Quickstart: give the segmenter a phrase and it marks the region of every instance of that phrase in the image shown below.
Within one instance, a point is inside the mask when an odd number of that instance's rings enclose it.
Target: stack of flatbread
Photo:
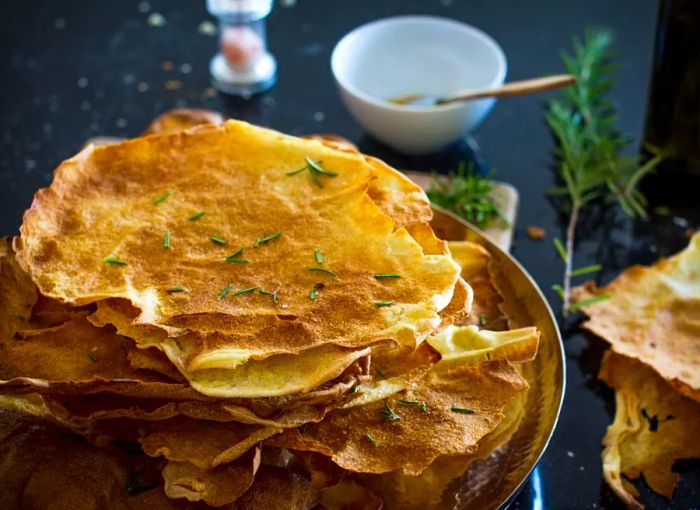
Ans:
[[[641,476],[654,491],[671,500],[679,475],[672,470],[675,460],[700,458],[700,337],[700,234],[696,234],[685,250],[650,267],[636,266],[629,268],[605,288],[598,288],[591,283],[574,290],[578,299],[588,299],[596,302],[582,308],[590,318],[583,326],[610,343],[610,350],[604,355],[599,377],[616,391],[616,416],[604,439],[603,468],[606,481],[629,508],[639,509],[644,507],[638,500],[639,492],[632,482]]]
[[[50,187],[39,191],[24,217],[20,237],[0,243],[0,443],[6,453],[0,464],[0,507],[5,508],[373,508],[421,508],[438,503],[446,484],[505,441],[517,427],[528,385],[516,365],[534,358],[539,334],[533,327],[509,331],[488,271],[489,252],[471,243],[448,244],[438,239],[429,225],[432,210],[423,192],[399,172],[342,144],[295,138],[240,122],[232,122],[152,135],[101,147],[90,146],[58,168]]]

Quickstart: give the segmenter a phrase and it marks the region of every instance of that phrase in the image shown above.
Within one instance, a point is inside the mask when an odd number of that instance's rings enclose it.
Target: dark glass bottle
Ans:
[[[660,150],[666,157],[653,174],[646,177],[642,183],[642,189],[652,206],[700,210],[700,0],[660,0],[657,23],[652,74],[644,137],[644,151],[653,146]]]

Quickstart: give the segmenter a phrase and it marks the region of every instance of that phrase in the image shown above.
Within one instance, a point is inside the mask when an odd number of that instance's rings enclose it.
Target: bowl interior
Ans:
[[[378,100],[385,100],[406,94],[418,93],[439,96],[465,88],[478,88],[498,85],[503,82],[506,70],[506,62],[502,51],[496,42],[486,34],[468,25],[451,20],[425,16],[406,16],[385,19],[369,23],[354,30],[344,37],[335,48],[332,59],[333,72],[340,83],[355,94]]]

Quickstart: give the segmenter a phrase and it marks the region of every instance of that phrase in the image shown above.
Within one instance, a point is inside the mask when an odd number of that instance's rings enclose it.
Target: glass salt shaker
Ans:
[[[267,50],[265,27],[265,19],[272,11],[272,0],[206,0],[209,13],[218,18],[220,33],[220,51],[210,61],[210,72],[214,86],[222,92],[247,98],[254,94],[267,90],[275,84],[277,67],[276,60]]]

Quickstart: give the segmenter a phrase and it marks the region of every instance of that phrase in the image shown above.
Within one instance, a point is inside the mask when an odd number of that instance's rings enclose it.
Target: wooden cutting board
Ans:
[[[517,217],[517,212],[519,201],[519,195],[516,189],[512,185],[501,182],[495,182],[492,196],[496,204],[500,207],[508,221],[508,227],[502,229],[498,224],[483,230],[484,234],[493,242],[506,252],[509,251],[512,244],[513,234]],[[425,172],[407,171],[403,172],[426,191],[431,181],[431,175]]]

